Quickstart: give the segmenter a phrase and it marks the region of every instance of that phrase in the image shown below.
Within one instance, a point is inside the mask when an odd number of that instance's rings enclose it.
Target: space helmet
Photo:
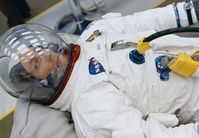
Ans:
[[[8,30],[0,39],[0,84],[3,89],[11,95],[15,97],[40,102],[44,104],[51,104],[60,94],[60,92],[63,87],[65,80],[68,76],[68,72],[71,65],[72,54],[72,50],[71,46],[64,41],[59,35],[49,28],[42,25],[36,24],[22,24],[14,27]]]

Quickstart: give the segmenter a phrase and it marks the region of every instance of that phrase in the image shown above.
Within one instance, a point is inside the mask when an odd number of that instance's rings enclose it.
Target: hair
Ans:
[[[35,79],[35,78],[24,69],[21,63],[17,63],[19,64],[14,65],[11,69],[9,73],[9,75],[10,79],[14,82],[18,82],[20,81],[22,82],[27,81],[31,81]]]

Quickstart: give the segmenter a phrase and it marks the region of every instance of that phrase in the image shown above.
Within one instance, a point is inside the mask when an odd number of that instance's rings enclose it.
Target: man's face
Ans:
[[[33,76],[38,79],[43,79],[45,78],[53,72],[55,66],[56,66],[59,55],[56,53],[55,53],[48,49],[44,49],[41,51],[37,52],[32,48],[31,47],[28,51],[22,54],[19,54],[19,59],[21,63],[25,70]]]

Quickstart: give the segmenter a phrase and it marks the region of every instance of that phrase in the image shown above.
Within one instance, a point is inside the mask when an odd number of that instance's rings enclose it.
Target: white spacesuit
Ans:
[[[193,53],[198,50],[199,42],[198,38],[184,38],[172,35],[162,37],[150,42],[151,50],[145,51],[145,62],[142,64],[135,64],[132,59],[132,50],[134,50],[139,39],[150,35],[155,32],[170,28],[187,26],[197,22],[199,14],[192,6],[189,10],[189,18],[184,6],[186,3],[183,2],[176,5],[168,5],[167,7],[150,10],[123,17],[118,14],[108,14],[103,17],[104,19],[91,23],[89,27],[81,35],[77,45],[68,45],[48,29],[38,25],[32,25],[19,26],[17,31],[13,29],[2,37],[0,45],[2,45],[1,51],[2,56],[0,61],[4,63],[4,68],[0,66],[6,73],[0,73],[0,83],[2,87],[12,95],[31,100],[36,100],[57,109],[71,111],[75,126],[75,130],[80,138],[107,138],[111,137],[116,138],[176,138],[195,138],[199,137],[198,129],[199,113],[199,79],[196,77],[185,78],[170,71],[168,71],[166,80],[158,70],[157,62],[160,57],[164,55],[174,55],[183,52],[189,54]],[[39,68],[45,65],[45,71]],[[58,49],[65,46],[65,49]]]
[[[192,53],[197,50],[199,46],[199,42],[198,38],[184,38],[173,35],[166,36],[158,39],[151,42],[152,50],[145,52],[145,64],[138,65],[132,62],[130,56],[131,51],[136,48],[134,44],[137,42],[140,37],[144,37],[161,30],[176,27],[176,18],[172,4],[164,8],[155,9],[123,17],[120,17],[120,14],[108,14],[101,20],[94,22],[90,26],[81,36],[78,43],[81,47],[81,51],[80,56],[76,63],[71,76],[62,94],[58,99],[51,107],[63,110],[71,110],[77,133],[79,137],[92,138],[104,138],[108,137],[119,138],[129,138],[136,137],[142,138],[146,137],[153,138],[172,138],[176,137],[181,138],[194,138],[199,137],[197,124],[191,123],[199,121],[199,84],[199,80],[193,77],[189,78],[184,78],[172,72],[169,73],[169,79],[165,81],[160,80],[160,75],[156,70],[155,59],[159,56],[167,54],[176,54],[180,52]],[[187,17],[186,12],[183,8],[184,3],[178,3],[178,8],[180,17],[181,25],[186,27],[189,23]],[[130,42],[132,46],[114,49],[115,42],[124,44]],[[192,12],[193,22],[196,23],[197,19],[193,7]],[[187,124],[178,126],[178,124]],[[95,32],[97,35],[93,36]]]

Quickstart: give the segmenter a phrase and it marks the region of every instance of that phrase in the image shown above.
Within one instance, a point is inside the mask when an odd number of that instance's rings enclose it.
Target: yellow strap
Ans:
[[[144,54],[146,50],[147,51],[150,47],[149,42],[143,42],[144,38],[142,38],[138,40],[137,49],[140,54]]]
[[[14,112],[15,109],[13,107],[9,107],[11,108],[8,108],[8,111],[1,115],[0,116],[0,121],[4,119],[6,117],[13,112]]]
[[[168,66],[172,71],[176,72],[176,73],[185,77],[190,77],[197,69],[199,65],[199,62],[198,61],[194,61],[189,55],[184,53],[179,53],[181,54],[178,54],[177,58],[176,58],[169,63]]]

